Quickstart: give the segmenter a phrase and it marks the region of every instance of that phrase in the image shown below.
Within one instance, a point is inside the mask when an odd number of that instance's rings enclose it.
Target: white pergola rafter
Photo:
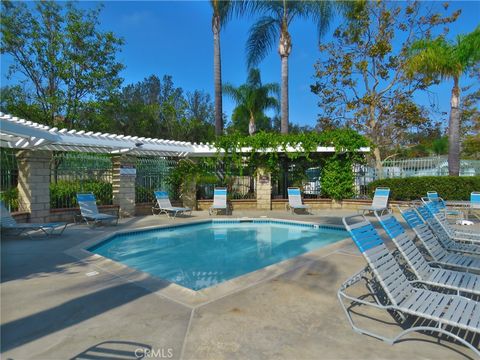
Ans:
[[[208,157],[215,156],[217,150],[213,144],[205,143],[198,144],[189,142],[113,134],[88,131],[78,131],[51,127],[9,115],[0,112],[0,146],[17,149],[87,152],[109,154],[125,154],[141,156],[184,157]],[[316,152],[321,153],[333,153],[336,149],[332,146],[318,146]],[[303,148],[299,147],[287,147],[284,151],[291,152],[301,152]],[[284,152],[282,148],[265,150],[265,152]],[[359,148],[359,152],[370,152],[370,147]],[[242,148],[239,152],[246,153],[251,152],[251,148]]]

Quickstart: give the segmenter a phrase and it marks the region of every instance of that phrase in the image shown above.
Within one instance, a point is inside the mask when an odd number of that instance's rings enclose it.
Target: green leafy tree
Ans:
[[[275,83],[262,84],[260,73],[259,69],[250,69],[246,84],[236,87],[231,84],[225,84],[223,88],[224,92],[234,100],[237,106],[234,110],[232,117],[234,127],[238,129],[243,133],[247,133],[247,128],[250,135],[255,132],[257,127],[261,130],[271,130],[270,120],[265,116],[264,112],[269,109],[278,110],[278,98],[280,90],[279,85]]]
[[[103,32],[98,29],[98,20],[100,8],[88,11],[77,8],[74,3],[61,4],[53,1],[41,1],[31,5],[21,2],[2,1],[1,34],[1,53],[10,55],[13,60],[8,76],[20,73],[34,91],[30,95],[42,110],[42,116],[38,120],[50,125],[61,123],[70,129],[75,125],[84,100],[93,98],[104,99],[122,83],[119,74],[124,66],[116,61],[115,56],[124,42],[110,32]]]
[[[449,175],[458,177],[460,169],[460,139],[461,135],[460,130],[461,113],[460,104],[460,79],[463,74],[480,61],[480,25],[470,34],[458,36],[455,42],[449,42],[444,36],[440,36],[434,39],[425,39],[419,40],[411,45],[411,55],[406,65],[407,69],[409,75],[421,74],[433,78],[440,78],[441,80],[452,79],[453,81],[450,104],[451,108],[448,127],[449,147],[448,163],[449,169]]]
[[[247,42],[247,63],[250,68],[257,65],[268,53],[273,47],[276,41],[278,41],[278,50],[281,60],[281,133],[288,133],[289,126],[288,66],[288,59],[292,49],[292,42],[289,27],[295,19],[311,19],[316,25],[319,38],[325,33],[334,14],[334,8],[337,3],[329,1],[282,0],[284,1],[250,1],[250,10],[261,15],[260,19],[252,25]]]
[[[319,96],[320,124],[326,120],[328,124],[349,126],[365,134],[374,144],[373,154],[378,174],[382,176],[382,159],[389,154],[392,146],[399,145],[405,139],[401,136],[413,128],[420,128],[427,125],[428,119],[423,109],[417,106],[413,101],[412,95],[417,91],[426,89],[432,82],[431,76],[418,76],[414,80],[405,75],[405,69],[409,47],[419,36],[429,38],[431,32],[456,20],[460,12],[447,16],[424,7],[417,1],[401,2],[372,1],[358,4],[348,13],[348,21],[337,28],[334,32],[334,41],[320,47],[323,60],[319,60],[316,65],[316,83],[311,87],[312,91]]]

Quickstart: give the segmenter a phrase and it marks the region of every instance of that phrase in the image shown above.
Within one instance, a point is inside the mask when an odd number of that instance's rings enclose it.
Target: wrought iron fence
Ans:
[[[137,158],[136,165],[136,169],[137,171],[136,176],[135,195],[136,203],[148,203],[153,201],[154,197],[154,191],[159,190],[168,191],[171,199],[178,199],[179,195],[178,190],[173,188],[168,181],[168,177],[170,173],[177,164],[176,160],[159,157],[151,158]]]
[[[111,205],[113,196],[112,187],[112,178],[113,170],[111,158],[106,155],[78,153],[68,153],[58,152],[53,154],[50,170],[50,205],[52,209],[59,208],[68,208],[77,207],[76,194],[80,192],[93,192],[96,197],[97,205]]]
[[[210,174],[206,178],[202,179],[197,185],[197,199],[213,199],[213,192],[215,187],[227,187],[229,196],[232,199],[256,199],[256,180],[252,169],[244,167],[241,172],[240,169],[231,169],[229,172],[225,171],[223,163],[220,163],[205,170]]]
[[[0,151],[0,198],[4,203],[7,208],[11,211],[15,211],[19,209],[19,201],[17,185],[18,183],[18,168],[15,153],[14,151],[9,149],[1,148]]]

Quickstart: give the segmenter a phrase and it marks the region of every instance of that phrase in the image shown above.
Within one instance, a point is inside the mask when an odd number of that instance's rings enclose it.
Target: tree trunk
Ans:
[[[289,108],[288,85],[288,57],[291,51],[291,38],[288,32],[287,27],[288,26],[286,22],[283,22],[282,25],[279,44],[278,49],[279,54],[281,58],[281,134],[288,134],[289,118]]]
[[[460,168],[460,111],[459,107],[460,97],[460,89],[458,84],[459,80],[457,76],[454,79],[454,86],[452,90],[451,99],[451,110],[449,120],[449,128],[448,132],[449,140],[448,162],[449,174],[451,176],[459,176]]]
[[[384,176],[383,171],[383,167],[380,150],[378,147],[374,147],[376,148],[373,151],[374,156],[375,160],[376,179],[382,179]]]
[[[253,114],[254,113],[250,113],[249,126],[249,135],[251,135],[251,136],[255,133],[256,129],[255,122],[255,118]]]
[[[223,121],[222,98],[222,91],[221,68],[220,39],[220,19],[217,15],[213,15],[212,22],[212,27],[214,42],[214,81],[215,103],[215,115],[215,132],[216,136],[222,135],[223,131]]]
[[[281,80],[281,134],[287,134],[289,129],[289,107],[288,84],[288,56],[281,56],[281,65],[282,69]]]

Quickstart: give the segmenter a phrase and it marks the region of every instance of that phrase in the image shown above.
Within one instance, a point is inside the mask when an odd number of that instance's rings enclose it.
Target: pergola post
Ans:
[[[272,189],[271,182],[271,175],[266,168],[257,168],[257,187],[256,191],[257,209],[266,210],[271,210],[271,193]]]
[[[136,177],[135,158],[124,156],[115,156],[112,158],[113,170],[113,177],[112,181],[113,195],[113,204],[119,206],[120,210],[120,216],[125,217],[135,216],[135,187]]]
[[[44,150],[22,150],[16,153],[18,168],[18,182],[19,202],[20,210],[26,211],[30,213],[30,221],[34,223],[41,223],[49,221],[50,211],[50,165],[52,157],[52,152]]]

